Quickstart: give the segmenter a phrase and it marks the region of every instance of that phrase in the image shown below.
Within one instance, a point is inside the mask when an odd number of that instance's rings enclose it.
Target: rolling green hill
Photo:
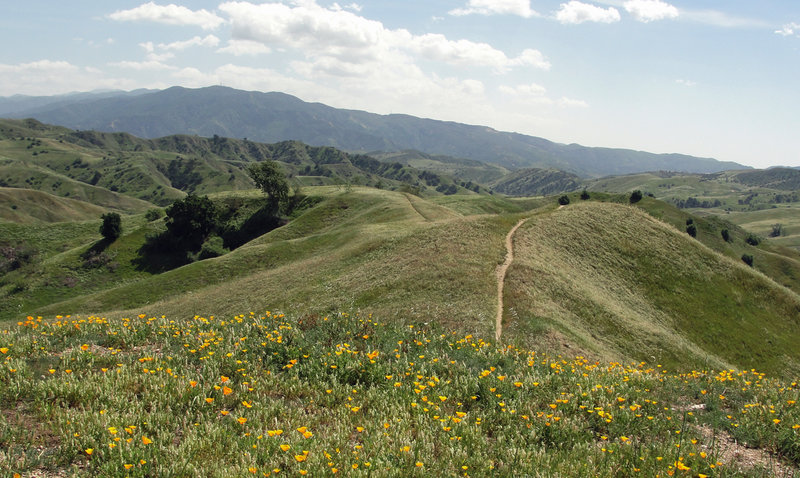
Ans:
[[[391,189],[403,188],[417,194],[454,194],[458,192],[487,193],[486,189],[476,184],[456,180],[446,174],[424,170],[396,162],[382,162],[365,155],[352,155],[331,147],[312,147],[296,141],[267,144],[215,136],[208,138],[182,135],[146,140],[124,133],[103,133],[92,131],[75,131],[43,124],[33,120],[0,120],[0,186],[38,190],[125,212],[140,212],[154,205],[165,206],[189,193],[206,194],[223,191],[251,189],[254,185],[245,170],[248,164],[268,160],[277,161],[296,186],[341,184],[346,185],[369,185]]]
[[[125,235],[107,249],[118,266],[89,269],[82,265],[84,254],[99,238],[96,221],[85,226],[83,245],[63,244],[58,254],[50,254],[33,276],[53,277],[56,270],[72,279],[28,281],[29,287],[18,287],[24,270],[16,271],[18,282],[2,286],[2,317],[7,320],[26,315],[86,314],[121,315],[149,314],[225,316],[228,310],[292,310],[301,315],[313,316],[344,310],[376,315],[386,320],[435,322],[448,328],[485,337],[493,337],[496,288],[495,268],[504,260],[504,236],[519,219],[528,218],[515,240],[517,256],[507,278],[504,341],[541,349],[607,359],[657,361],[673,368],[749,366],[784,375],[800,372],[800,350],[792,346],[800,340],[800,299],[796,293],[713,248],[712,226],[700,222],[700,240],[707,234],[712,248],[652,215],[686,214],[671,206],[648,199],[639,208],[617,203],[625,197],[602,197],[557,209],[554,199],[524,202],[478,195],[439,196],[427,199],[405,193],[358,187],[346,190],[330,187],[307,187],[309,196],[318,198],[315,204],[284,225],[221,257],[199,261],[155,275],[135,268],[136,251],[148,232],[162,226],[133,215],[124,226]],[[753,246],[747,248],[778,260],[766,270],[794,267],[790,260]],[[29,229],[6,229],[44,241],[54,241]]]

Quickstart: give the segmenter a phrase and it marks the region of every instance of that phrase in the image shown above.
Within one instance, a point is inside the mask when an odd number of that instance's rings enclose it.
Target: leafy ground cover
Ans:
[[[0,405],[0,470],[9,475],[64,474],[79,476],[425,476],[722,476],[760,476],[796,472],[800,459],[800,387],[796,381],[775,380],[755,371],[694,371],[678,375],[658,365],[590,362],[586,359],[546,355],[443,330],[424,322],[383,324],[375,318],[344,315],[288,317],[274,312],[224,317],[167,317],[145,314],[129,319],[86,317],[29,318],[0,332]]]

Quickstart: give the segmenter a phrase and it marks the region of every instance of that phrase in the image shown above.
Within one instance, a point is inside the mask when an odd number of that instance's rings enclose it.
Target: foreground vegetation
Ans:
[[[510,346],[500,347],[473,336],[446,332],[426,323],[384,324],[373,318],[346,315],[287,317],[280,313],[249,313],[230,317],[167,317],[142,314],[132,319],[57,317],[54,321],[31,317],[1,333],[0,402],[0,469],[8,474],[63,473],[79,476],[286,476],[345,474],[355,476],[483,476],[487,475],[574,476],[760,476],[790,472],[800,464],[800,386],[751,371],[695,371],[678,375],[658,365],[606,363],[544,355]]]

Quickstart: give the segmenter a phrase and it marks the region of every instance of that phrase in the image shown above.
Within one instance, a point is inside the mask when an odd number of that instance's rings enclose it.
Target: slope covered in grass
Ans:
[[[0,188],[0,221],[20,223],[47,222],[81,221],[99,218],[107,210],[99,206],[85,202],[67,198],[63,198],[42,192],[28,189]]]
[[[374,314],[389,320],[415,320],[438,323],[463,332],[493,337],[497,287],[495,269],[505,258],[505,235],[520,218],[529,218],[515,239],[517,257],[506,278],[505,342],[613,360],[657,360],[674,368],[689,369],[703,365],[752,367],[783,375],[800,371],[800,353],[793,344],[800,343],[800,302],[797,295],[733,258],[725,256],[639,209],[618,203],[580,202],[558,209],[553,200],[521,202],[473,195],[441,197],[429,201],[412,195],[369,188],[309,188],[308,193],[319,197],[317,204],[286,224],[223,256],[196,262],[159,274],[146,274],[131,265],[118,266],[123,274],[96,288],[76,284],[72,294],[63,288],[12,311],[43,315],[101,313],[110,317],[150,310],[177,316],[190,308],[195,314],[223,316],[230,308],[290,310],[297,314],[315,316],[343,310]],[[151,225],[142,223],[111,250],[123,261],[131,261]],[[61,257],[79,257],[80,248]]]
[[[657,361],[673,367],[706,364],[715,367],[757,367],[775,372],[797,373],[800,369],[800,350],[796,346],[800,337],[800,297],[738,261],[720,255],[689,236],[653,218],[637,208],[618,204],[591,202],[571,205],[548,214],[535,215],[516,233],[516,259],[507,278],[508,333],[530,344],[542,337],[558,345],[562,343],[607,358],[623,356],[639,360]]]
[[[605,478],[634,476],[725,477],[792,476],[800,463],[800,391],[796,382],[775,380],[753,371],[693,371],[682,375],[653,364],[599,363],[582,358],[568,359],[514,347],[496,347],[477,336],[447,331],[433,324],[337,314],[294,317],[267,311],[206,317],[184,310],[179,316],[140,315],[129,318],[74,317],[23,321],[0,332],[0,469],[5,475],[42,476],[339,476],[589,476]]]

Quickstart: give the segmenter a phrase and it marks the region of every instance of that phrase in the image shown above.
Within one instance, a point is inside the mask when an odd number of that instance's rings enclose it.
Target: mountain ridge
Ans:
[[[298,140],[313,146],[331,146],[353,152],[416,150],[429,154],[444,155],[492,163],[511,169],[532,168],[559,169],[585,178],[657,170],[669,170],[705,173],[733,169],[750,169],[743,165],[674,153],[658,154],[619,148],[598,148],[556,143],[543,138],[517,133],[498,131],[490,127],[415,117],[407,114],[381,115],[358,110],[338,109],[319,103],[310,103],[285,93],[246,91],[219,86],[194,89],[175,87],[155,92],[104,98],[51,106],[47,105],[13,113],[16,118],[31,116],[41,121],[79,129],[90,129],[113,132],[127,132],[139,137],[152,138],[176,134],[197,134],[203,136],[245,137],[262,142]]]

